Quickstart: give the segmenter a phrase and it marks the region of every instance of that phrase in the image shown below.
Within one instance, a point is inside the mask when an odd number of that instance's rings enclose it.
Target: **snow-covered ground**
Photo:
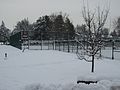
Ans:
[[[120,53],[117,53],[117,58],[116,60],[106,59],[102,58],[101,60],[96,60],[95,63],[95,73],[93,74],[89,73],[91,72],[91,63],[83,60],[79,60],[76,55],[77,54],[63,52],[50,50],[25,50],[25,52],[23,52],[11,46],[7,46],[1,45],[0,48],[0,90],[110,90],[110,87],[114,88],[116,85],[119,89],[117,90],[120,90],[119,86],[120,86]],[[88,85],[84,84],[76,84],[77,80],[84,80],[86,79],[94,79],[100,81],[96,84],[92,84]],[[5,58],[4,54],[7,53],[9,57]],[[106,52],[104,55],[107,54]],[[111,89],[114,90],[116,89]]]

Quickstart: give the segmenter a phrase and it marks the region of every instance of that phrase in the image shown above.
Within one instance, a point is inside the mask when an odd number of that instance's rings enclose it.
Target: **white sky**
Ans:
[[[13,29],[17,22],[23,19],[28,17],[28,18],[31,23],[36,21],[39,17],[47,14],[48,15],[52,14],[53,13],[63,11],[61,12],[69,14],[69,17],[72,21],[74,25],[78,24],[82,24],[81,16],[82,18],[81,12],[83,5],[83,0],[0,0],[0,25],[2,21],[3,20],[8,28]],[[119,12],[120,6],[120,0],[87,0],[89,4],[90,7],[93,7],[93,11],[99,4],[99,6],[104,7],[108,6],[108,5],[110,1],[110,11],[111,21],[119,16],[120,16],[120,10]],[[110,20],[110,16],[109,19],[107,20]]]

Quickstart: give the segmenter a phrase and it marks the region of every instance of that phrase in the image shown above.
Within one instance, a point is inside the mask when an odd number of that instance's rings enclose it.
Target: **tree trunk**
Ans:
[[[91,71],[93,74],[94,70],[94,55],[92,55],[92,71]]]

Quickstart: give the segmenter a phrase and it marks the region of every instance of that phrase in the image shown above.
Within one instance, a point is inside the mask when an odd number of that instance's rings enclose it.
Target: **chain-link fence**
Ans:
[[[11,36],[10,39],[10,44],[13,46],[17,47],[17,48],[25,50],[25,49],[34,50],[57,50],[66,52],[70,52],[74,53],[79,52],[83,49],[81,46],[81,44],[76,41],[76,37],[77,38],[75,34],[70,33],[66,32],[44,32],[28,31],[23,31],[18,33],[17,33]],[[119,56],[115,56],[119,54],[120,54],[120,38],[112,39],[114,38],[105,38],[104,37],[103,42],[105,42],[105,44],[103,48],[101,50],[101,55],[106,58],[113,58],[113,59]],[[79,41],[86,47],[90,47],[89,46],[86,42],[87,41],[84,41],[88,39],[83,39],[79,38]],[[26,32],[28,33],[25,33]]]

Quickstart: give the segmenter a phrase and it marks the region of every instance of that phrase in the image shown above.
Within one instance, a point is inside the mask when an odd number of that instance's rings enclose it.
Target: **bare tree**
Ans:
[[[79,58],[80,59],[83,59],[89,62],[92,62],[92,68],[91,72],[94,72],[94,64],[95,54],[96,56],[104,45],[104,43],[102,39],[102,34],[103,28],[107,19],[109,11],[109,9],[103,10],[101,11],[99,6],[96,11],[92,13],[88,7],[86,9],[86,5],[85,7],[84,5],[82,13],[84,21],[85,21],[86,29],[87,29],[87,33],[83,33],[85,34],[83,38],[82,35],[83,37],[82,33],[76,33],[77,36],[76,41],[80,44],[83,49],[84,50],[80,53],[77,53],[77,55]],[[84,52],[84,56],[82,56],[82,58],[81,57],[81,53]],[[83,39],[84,41],[87,45],[87,48],[86,45],[83,44]],[[89,59],[85,57],[87,56],[91,57]]]
[[[120,37],[120,17],[119,17],[113,21],[114,31],[115,33],[116,31],[117,37]]]

